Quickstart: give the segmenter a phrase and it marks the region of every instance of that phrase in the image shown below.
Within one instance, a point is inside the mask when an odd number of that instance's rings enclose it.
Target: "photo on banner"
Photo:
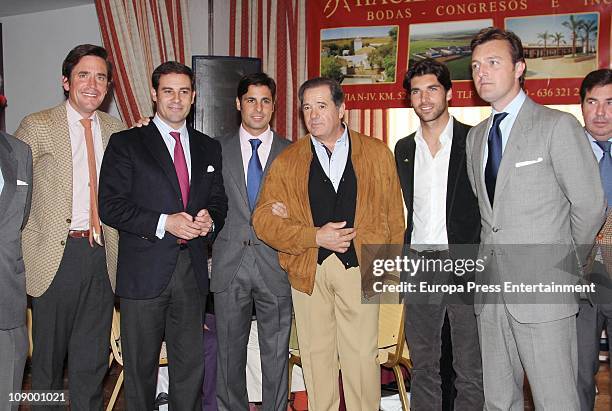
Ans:
[[[590,71],[610,66],[611,16],[607,2],[595,0],[576,1],[502,0],[482,2],[467,2],[463,0],[408,0],[399,2],[367,0],[310,0],[307,14],[308,40],[308,77],[329,76],[340,81],[344,90],[347,109],[380,109],[409,107],[409,103],[402,85],[404,73],[420,59],[433,58],[448,64],[453,82],[453,106],[459,107],[488,105],[478,97],[472,81],[469,66],[471,59],[470,42],[474,35],[483,27],[494,26],[513,31],[521,38],[525,51],[527,66],[525,92],[538,103],[550,105],[579,103],[578,91],[583,77]]]

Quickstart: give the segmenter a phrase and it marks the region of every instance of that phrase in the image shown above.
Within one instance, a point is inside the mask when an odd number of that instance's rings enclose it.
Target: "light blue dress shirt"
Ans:
[[[348,159],[349,145],[348,128],[344,124],[344,131],[341,136],[336,142],[331,157],[328,155],[324,144],[311,135],[311,140],[314,146],[317,157],[325,173],[330,180],[336,192],[338,191],[339,184],[343,174]]]

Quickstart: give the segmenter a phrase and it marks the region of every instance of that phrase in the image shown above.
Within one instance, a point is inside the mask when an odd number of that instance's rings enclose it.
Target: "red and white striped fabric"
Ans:
[[[150,90],[151,86],[150,77],[155,67],[164,62],[173,60],[191,66],[191,52],[187,0],[96,0],[95,2],[104,45],[114,66],[114,88],[115,98],[122,118],[128,127],[143,117],[147,117],[153,115]]]
[[[263,71],[275,79],[277,86],[276,108],[272,126],[279,133],[294,141],[306,133],[299,114],[298,88],[308,78],[307,67],[307,45],[306,8],[307,0],[230,0],[230,36],[229,55],[234,56],[262,58]],[[387,141],[387,111],[382,109],[374,110],[348,110],[345,119],[351,128],[368,135]]]

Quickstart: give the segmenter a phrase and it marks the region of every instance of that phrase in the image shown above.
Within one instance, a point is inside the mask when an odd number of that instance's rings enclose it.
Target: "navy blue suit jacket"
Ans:
[[[178,238],[167,232],[161,240],[155,235],[160,213],[171,214],[185,211],[194,217],[200,209],[208,209],[215,225],[215,232],[188,241],[193,268],[202,294],[208,293],[208,252],[207,241],[212,241],[214,236],[223,226],[227,211],[227,198],[224,190],[222,174],[221,148],[218,142],[188,126],[191,160],[191,177],[189,199],[186,209],[184,208],[177,176],[170,154],[156,126],[151,122],[148,126],[126,130],[112,135],[105,152],[100,173],[99,202],[100,217],[103,222],[119,231],[119,241],[116,294],[121,297],[137,299],[147,299],[157,297],[167,286],[174,270],[179,252]]]

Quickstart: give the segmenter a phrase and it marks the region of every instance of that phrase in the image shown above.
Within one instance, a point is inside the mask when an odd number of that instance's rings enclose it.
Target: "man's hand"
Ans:
[[[136,127],[139,128],[144,127],[142,126],[147,126],[151,120],[150,118],[146,117],[142,117],[134,124],[132,128]]]
[[[331,250],[331,251],[343,253],[347,251],[350,245],[351,240],[356,236],[356,232],[355,228],[344,228],[346,225],[346,221],[341,222],[330,222],[317,229],[316,234],[316,242],[318,246]]]
[[[200,236],[205,236],[212,230],[213,222],[212,218],[207,210],[208,209],[201,209],[197,214],[195,218],[195,223],[197,223],[200,229]]]
[[[190,240],[200,235],[201,229],[199,224],[193,221],[193,218],[188,214],[184,212],[168,215],[165,225],[165,230],[168,232],[181,239]]]
[[[288,218],[289,214],[287,209],[284,203],[280,202],[276,202],[272,204],[271,209],[273,215],[278,216],[284,219]]]

